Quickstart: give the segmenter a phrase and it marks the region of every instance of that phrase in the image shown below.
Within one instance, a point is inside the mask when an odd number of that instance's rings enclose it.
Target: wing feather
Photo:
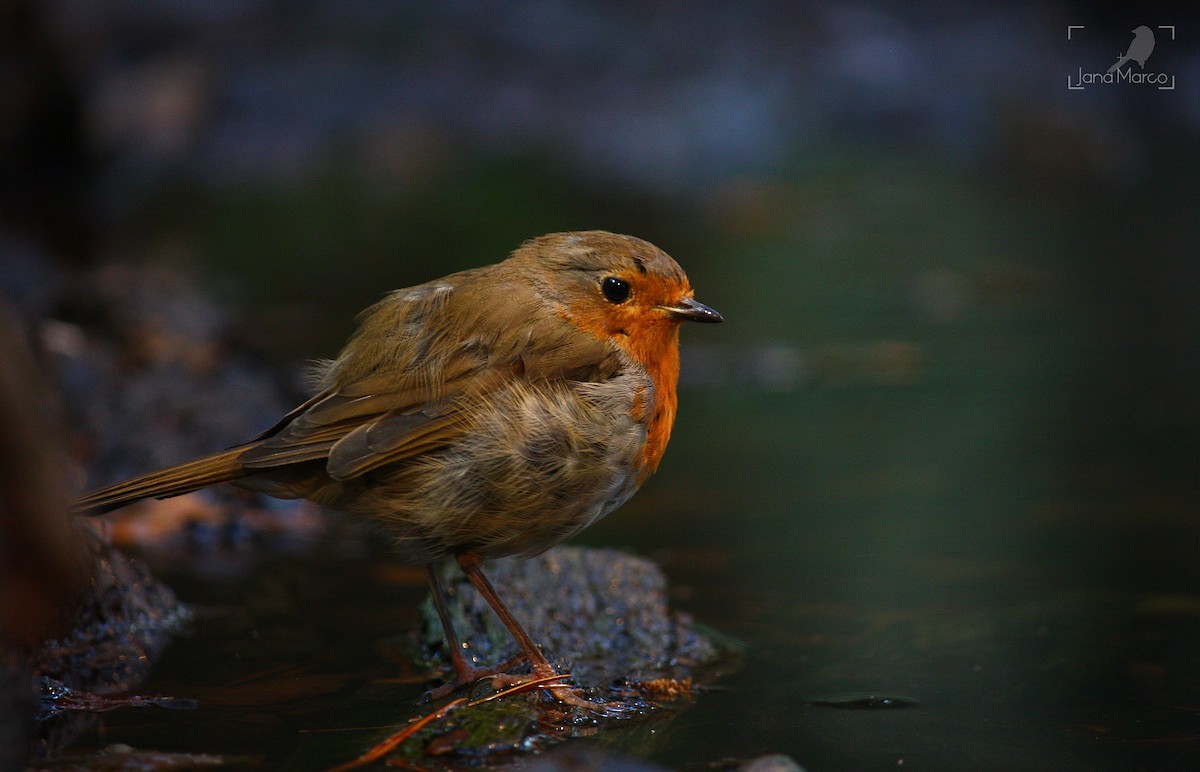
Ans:
[[[382,467],[450,444],[471,430],[472,414],[489,392],[516,378],[602,380],[615,373],[619,365],[614,348],[568,324],[524,284],[486,280],[485,275],[468,272],[459,276],[460,286],[420,287],[391,295],[367,313],[355,338],[358,345],[392,352],[387,363],[370,370],[346,356],[329,364],[323,380],[327,387],[246,448],[238,459],[248,470],[270,476],[273,469],[325,459],[325,473],[334,481],[345,481]]]

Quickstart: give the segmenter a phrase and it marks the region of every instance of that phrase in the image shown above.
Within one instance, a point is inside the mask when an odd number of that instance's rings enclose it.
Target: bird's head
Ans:
[[[723,322],[721,314],[694,299],[687,276],[676,262],[658,247],[638,238],[601,231],[554,233],[529,241],[514,253],[514,260],[530,262],[531,274],[544,297],[556,306],[560,315],[577,327],[620,346],[645,366],[651,367],[661,359],[677,355],[678,327],[684,321]]]

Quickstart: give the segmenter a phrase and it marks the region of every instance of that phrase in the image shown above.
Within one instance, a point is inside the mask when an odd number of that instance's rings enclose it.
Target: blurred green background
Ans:
[[[662,561],[677,591],[676,605],[748,645],[743,666],[657,735],[640,737],[637,752],[674,767],[781,751],[811,769],[862,768],[1186,768],[1200,740],[1200,488],[1200,260],[1199,58],[1194,11],[1172,6],[1110,9],[1082,4],[797,3],[452,3],[431,7],[379,2],[275,4],[249,1],[138,3],[10,3],[6,77],[41,85],[41,100],[9,95],[20,125],[5,137],[6,246],[12,278],[41,263],[76,272],[106,261],[166,263],[199,276],[234,312],[241,337],[282,369],[336,353],[356,313],[385,291],[491,261],[540,232],[592,228],[632,233],[659,244],[686,268],[699,298],[726,316],[723,327],[684,330],[680,418],[661,471],[627,506],[583,535],[583,543],[629,548]],[[1158,44],[1145,69],[1176,76],[1174,91],[1126,83],[1067,89],[1076,72],[1107,71],[1140,23],[1155,27]],[[900,710],[841,710],[812,704],[859,694],[903,695],[919,704]],[[218,733],[189,748],[174,725],[135,736],[188,750],[221,752]]]

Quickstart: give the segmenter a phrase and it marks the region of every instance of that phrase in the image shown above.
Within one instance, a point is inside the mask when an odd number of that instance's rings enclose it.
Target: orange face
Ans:
[[[718,313],[693,299],[693,291],[684,272],[672,258],[652,244],[638,239],[599,232],[554,234],[534,241],[531,246],[556,248],[535,250],[542,257],[537,267],[544,272],[543,288],[549,298],[559,303],[564,316],[577,326],[622,347],[639,363],[650,368],[677,348],[679,322],[687,321],[718,322],[723,320]]]

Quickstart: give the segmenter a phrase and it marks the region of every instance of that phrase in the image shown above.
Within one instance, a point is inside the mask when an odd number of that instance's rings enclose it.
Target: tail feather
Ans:
[[[100,515],[145,498],[166,498],[192,492],[209,486],[234,480],[244,476],[245,470],[238,458],[244,451],[245,447],[238,447],[229,450],[146,474],[91,491],[74,501],[73,510],[76,514],[91,515]]]

